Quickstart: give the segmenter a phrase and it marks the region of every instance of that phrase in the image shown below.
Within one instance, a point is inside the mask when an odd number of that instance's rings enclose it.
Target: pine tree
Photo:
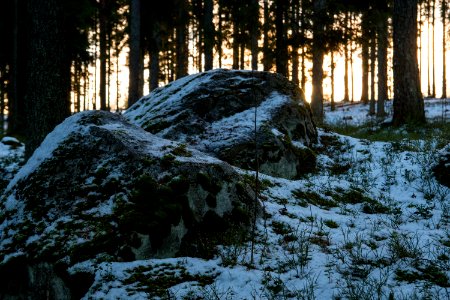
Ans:
[[[177,15],[175,23],[176,29],[176,78],[178,79],[187,75],[188,73],[188,60],[189,52],[188,54],[187,35],[187,27],[189,14],[187,10],[187,5],[186,0],[177,0],[176,5],[176,11]]]
[[[204,18],[203,23],[204,41],[204,45],[205,71],[213,69],[213,52],[215,41],[215,33],[213,21],[213,0],[204,0],[204,12],[203,16]]]
[[[320,124],[323,120],[323,62],[325,49],[324,40],[325,31],[326,5],[326,0],[318,0],[314,1],[313,22],[313,40],[312,44],[313,66],[312,82],[313,86],[311,105],[312,111],[315,118]]]
[[[288,75],[288,52],[286,40],[286,34],[287,30],[285,26],[285,12],[287,9],[287,0],[279,0],[274,4],[276,5],[275,10],[276,41],[275,57],[276,59],[276,71],[281,74],[287,77]]]
[[[377,26],[377,58],[378,62],[377,67],[378,87],[377,98],[378,96],[377,105],[377,117],[382,118],[384,117],[386,113],[384,109],[385,100],[387,100],[388,96],[388,92],[387,88],[388,78],[387,55],[388,49],[388,22],[389,10],[387,1],[380,1],[376,9],[377,13],[376,28]]]
[[[442,75],[442,93],[441,98],[444,98],[443,99],[447,97],[447,89],[446,62],[446,45],[447,25],[446,21],[448,16],[448,7],[447,0],[442,0],[441,7],[441,17],[443,26],[442,43],[443,47],[442,52],[442,62],[443,66]]]
[[[364,10],[362,17],[361,26],[362,30],[361,43],[361,48],[362,70],[362,89],[360,101],[365,104],[368,104],[369,100],[369,42],[369,26],[370,26],[368,18],[368,10]]]
[[[141,71],[143,62],[141,51],[141,0],[131,0],[130,11],[130,18],[129,25],[130,29],[129,44],[130,51],[129,56],[129,78],[128,101],[128,107],[134,104],[138,99],[142,97],[143,93],[143,75]]]
[[[420,89],[420,84],[417,57],[417,0],[394,0],[393,18],[394,40],[394,49],[393,53],[394,65],[394,104],[393,125],[401,125],[407,123],[425,123],[424,104]]]
[[[65,28],[63,2],[56,0],[34,0],[27,3],[28,12],[31,17],[30,21],[28,45],[29,53],[27,65],[26,96],[27,138],[26,156],[29,157],[39,145],[47,134],[66,117],[70,115],[69,91],[70,87],[70,57],[68,53]]]

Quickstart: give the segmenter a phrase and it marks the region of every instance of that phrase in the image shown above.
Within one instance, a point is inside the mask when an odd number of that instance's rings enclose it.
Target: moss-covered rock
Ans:
[[[133,123],[161,137],[182,142],[190,146],[219,158],[235,166],[252,170],[259,166],[260,171],[275,176],[289,178],[296,178],[307,172],[314,170],[316,161],[313,152],[304,150],[317,141],[317,132],[311,117],[311,112],[302,92],[298,87],[281,75],[267,72],[227,70],[218,69],[185,77],[149,94],[126,111],[125,117]]]
[[[7,286],[15,286],[1,270],[10,270],[12,257],[20,257],[24,270],[44,264],[51,274],[50,280],[57,282],[62,290],[74,287],[73,280],[83,280],[83,286],[89,276],[68,276],[64,270],[77,263],[87,260],[97,261],[129,261],[154,257],[171,257],[188,249],[191,256],[201,256],[206,253],[203,249],[190,246],[197,242],[194,236],[211,236],[210,241],[221,242],[217,237],[234,228],[245,232],[250,227],[254,202],[253,192],[248,185],[242,186],[243,179],[230,165],[186,146],[159,138],[125,121],[121,116],[106,112],[91,111],[78,114],[66,120],[50,134],[12,181],[8,189],[0,199],[0,273]],[[17,289],[8,290],[8,294],[27,297],[30,285],[17,284]],[[235,214],[237,208],[250,212],[246,214]],[[27,281],[29,276],[24,272],[21,280]],[[59,271],[54,274],[54,268],[57,264]],[[79,295],[76,286],[73,295]],[[241,220],[232,222],[227,221],[236,218]],[[208,246],[212,249],[216,246],[212,243]],[[0,290],[0,298],[5,295]]]

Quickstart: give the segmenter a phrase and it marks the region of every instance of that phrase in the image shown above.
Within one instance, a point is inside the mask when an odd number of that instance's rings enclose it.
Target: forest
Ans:
[[[450,299],[450,102],[446,92],[450,11],[448,0],[168,0],[161,2],[137,0],[3,0],[0,12],[0,132],[0,299],[165,299],[169,300],[214,299],[389,300]]]
[[[370,114],[384,115],[383,102],[394,96],[394,78],[395,38],[410,39],[408,43],[399,41],[398,58],[409,57],[418,63],[411,70],[420,69],[420,82],[427,83],[426,90],[416,92],[416,98],[441,96],[446,98],[446,49],[448,30],[449,10],[446,0],[398,1],[397,11],[393,1],[379,1],[325,0],[321,1],[299,0],[260,1],[256,0],[172,0],[156,5],[148,1],[103,0],[63,1],[22,1],[6,0],[1,11],[0,29],[3,39],[0,55],[0,130],[24,136],[39,140],[57,124],[73,112],[94,109],[122,111],[136,102],[143,94],[186,75],[217,68],[248,69],[270,71],[282,74],[306,91],[316,117],[322,119],[322,102],[359,101],[370,104]],[[46,95],[48,100],[37,92],[55,85],[59,87]],[[442,67],[440,75],[435,71],[436,59]],[[335,86],[343,89],[343,95],[336,96]],[[435,35],[437,24],[442,27],[441,36]],[[343,70],[336,71],[337,62],[343,64]],[[41,101],[50,101],[48,105],[39,105]],[[329,82],[324,95],[324,81]],[[411,12],[400,5],[409,5]],[[41,123],[38,129],[31,124]],[[409,72],[398,72],[404,77]],[[361,91],[355,95],[355,86]],[[441,90],[437,90],[436,81]]]

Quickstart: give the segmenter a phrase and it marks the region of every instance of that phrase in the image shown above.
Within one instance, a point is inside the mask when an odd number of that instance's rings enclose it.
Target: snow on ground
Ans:
[[[336,111],[331,111],[329,105],[325,105],[325,124],[360,126],[367,123],[372,123],[376,122],[376,117],[368,116],[369,110],[369,104],[365,105],[361,103],[353,103],[355,104],[347,103],[336,103]],[[425,114],[428,120],[450,122],[450,99],[425,99]],[[392,117],[393,110],[392,101],[386,101],[385,106],[385,110],[387,114],[386,120],[389,121]]]
[[[253,261],[251,261],[251,243],[222,247],[217,257],[211,260],[184,257],[125,263],[105,263],[95,268],[96,281],[84,299],[158,299],[157,293],[163,299],[330,299],[341,297],[345,299],[388,299],[391,294],[397,299],[411,299],[416,296],[420,299],[449,299],[450,253],[450,190],[436,183],[429,170],[430,162],[434,160],[432,145],[419,141],[394,147],[391,143],[365,141],[320,131],[320,136],[326,151],[321,155],[328,158],[321,171],[296,182],[259,174],[264,188],[260,197],[266,212],[266,217],[258,221]],[[242,174],[255,175],[241,170]]]
[[[397,142],[371,142],[319,130],[320,142],[317,147],[319,170],[299,180],[288,180],[259,174],[261,191],[260,198],[265,211],[264,217],[258,220],[253,249],[250,241],[229,246],[221,246],[215,258],[210,260],[185,257],[127,262],[106,262],[99,264],[89,261],[74,266],[71,271],[89,271],[95,273],[95,282],[83,299],[450,299],[450,190],[435,181],[431,169],[441,144],[434,140],[404,140]],[[326,111],[326,122],[335,124],[362,125],[366,118],[368,107],[359,104],[340,108],[335,112]],[[449,103],[441,100],[426,100],[427,118],[441,117],[445,111],[445,121],[449,122]],[[254,172],[238,170],[246,176],[253,179]],[[0,157],[9,151],[2,151],[0,143]]]
[[[267,216],[258,221],[252,261],[250,243],[221,247],[217,256],[211,260],[184,257],[167,259],[158,259],[129,263],[105,263],[95,269],[96,281],[84,299],[116,298],[123,299],[159,298],[166,299],[339,299],[387,299],[392,296],[396,299],[450,299],[450,190],[436,182],[429,168],[435,160],[437,143],[431,141],[371,142],[321,131],[320,136],[323,145],[318,145],[320,171],[301,180],[292,181],[260,174],[261,184],[264,188],[260,197]],[[329,119],[339,123],[346,116],[354,116],[351,120],[359,125],[366,119],[367,107],[356,105],[337,112]],[[427,103],[427,117],[439,117],[443,101],[435,100]],[[239,171],[252,177],[253,172]]]

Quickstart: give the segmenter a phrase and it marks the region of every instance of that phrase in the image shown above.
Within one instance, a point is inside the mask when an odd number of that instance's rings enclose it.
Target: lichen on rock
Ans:
[[[90,111],[74,115],[58,126],[46,139],[12,181],[0,199],[0,235],[0,273],[10,271],[19,257],[24,270],[45,265],[54,282],[58,282],[61,289],[70,289],[73,278],[65,275],[68,267],[83,261],[130,261],[155,257],[173,257],[185,250],[181,248],[189,243],[184,240],[200,234],[192,231],[202,230],[201,224],[212,214],[226,220],[226,227],[208,228],[216,232],[223,232],[234,226],[245,231],[249,226],[251,215],[232,218],[236,207],[243,207],[251,211],[254,204],[254,193],[247,185],[242,192],[240,175],[228,164],[181,144],[159,138],[129,123],[120,115],[98,111]],[[14,293],[24,296],[31,291],[20,288]],[[21,280],[30,281],[30,272],[24,272]],[[202,256],[201,252],[190,251],[191,255]],[[8,282],[7,274],[0,274]],[[5,295],[0,292],[0,298]]]

